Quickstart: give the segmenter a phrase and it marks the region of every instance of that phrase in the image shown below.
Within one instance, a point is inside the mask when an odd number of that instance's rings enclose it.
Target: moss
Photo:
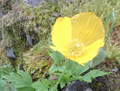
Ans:
[[[113,45],[110,40],[106,43],[108,43],[105,48],[106,54],[106,58],[113,59],[117,62],[119,62],[120,64],[120,58],[119,54],[120,56],[120,51],[118,50],[120,50],[115,44]]]
[[[119,63],[114,61],[114,59],[112,59],[106,58],[102,63],[93,68],[94,69],[99,69],[99,70],[107,72],[111,72],[111,74],[100,77],[98,77],[94,79],[93,78],[91,84],[90,82],[90,87],[91,87],[93,91],[119,91],[120,87],[119,85],[120,83],[120,79],[119,81],[120,77],[120,71],[119,70],[115,72],[112,71],[112,70],[117,68],[118,70],[120,66],[120,64]]]
[[[76,14],[83,12],[93,12],[96,16],[100,17],[103,21],[104,23],[106,19],[111,12],[114,12],[116,16],[116,19],[114,27],[118,27],[120,24],[120,17],[119,19],[120,12],[118,8],[120,8],[120,5],[119,0],[111,0],[113,1],[107,0],[82,0],[85,2],[80,2],[80,0],[72,0],[72,4],[68,2],[64,3],[63,2],[59,2],[60,12],[61,15],[63,16],[67,16],[71,17]],[[106,28],[106,31],[109,31],[109,25],[111,24],[110,20],[105,28]]]
[[[47,75],[48,77],[48,71],[50,67],[53,63],[53,61],[48,55],[48,51],[49,49],[46,43],[44,42],[46,41],[41,41],[38,43],[32,48],[27,52],[24,54],[24,66],[25,70],[31,74],[32,74],[33,79],[34,81],[39,80],[42,76],[44,79]]]
[[[115,74],[116,73],[111,73],[111,74],[106,76],[100,77],[95,78],[91,83],[90,86],[93,91],[119,91],[120,87],[120,85],[119,87],[120,81],[117,79],[120,79],[119,73]]]
[[[8,13],[11,9],[12,11],[12,6],[15,2],[15,0],[0,0],[0,10],[3,10],[5,14],[6,13]]]
[[[1,53],[0,58],[0,63],[1,65],[6,62],[4,61],[7,60],[8,60],[6,56],[4,55],[6,55],[6,51],[1,47],[0,48],[0,55]]]
[[[17,59],[23,60],[22,57],[23,52],[25,52],[26,48],[26,35],[30,35],[34,40],[34,44],[38,42],[39,40],[46,39],[50,37],[51,28],[55,21],[55,20],[59,15],[59,8],[56,3],[52,2],[49,3],[45,2],[41,3],[38,7],[33,7],[29,5],[25,5],[22,1],[20,4],[13,8],[13,10],[9,11],[1,20],[1,29],[2,35],[3,35],[1,44],[3,48],[9,47],[13,49],[14,49],[15,52],[17,57],[21,57]]]

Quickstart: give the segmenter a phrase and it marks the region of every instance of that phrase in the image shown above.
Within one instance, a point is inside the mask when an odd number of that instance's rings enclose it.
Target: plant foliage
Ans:
[[[9,74],[11,75],[7,75],[2,78],[6,79],[9,83],[10,81],[12,86],[13,85],[16,89],[17,88],[18,91],[34,91],[34,90],[31,86],[33,82],[32,81],[31,77],[30,76],[27,72],[25,72],[18,70],[17,73],[13,73],[13,72]]]

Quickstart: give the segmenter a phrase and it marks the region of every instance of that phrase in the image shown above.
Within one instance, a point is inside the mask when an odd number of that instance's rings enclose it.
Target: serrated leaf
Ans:
[[[12,87],[11,84],[6,82],[5,80],[1,79],[0,80],[0,91],[17,91],[15,87],[14,89],[13,85]]]
[[[53,91],[54,86],[53,88],[52,86],[49,90],[49,91]]]
[[[104,60],[105,56],[105,50],[102,48],[100,48],[98,53],[96,57],[95,56],[91,62],[90,67],[93,67],[99,64]]]
[[[4,91],[5,86],[6,88],[7,82],[1,79],[0,80],[0,91]]]
[[[91,61],[90,61],[86,63],[85,66],[85,67],[79,64],[78,65],[75,72],[75,76],[78,76],[89,69],[90,68],[89,64],[90,66]]]
[[[35,89],[30,86],[27,87],[17,88],[17,91],[35,91]]]
[[[37,90],[34,91],[48,91],[48,90],[51,86],[53,84],[52,81],[46,79],[42,79],[40,82],[36,82],[31,85],[31,86]]]
[[[49,70],[49,72],[50,74],[56,72],[54,71],[58,71],[63,72],[65,68],[65,65],[63,65],[60,67],[61,66],[56,66],[52,65]]]
[[[83,77],[83,76],[79,76],[78,78],[81,82],[82,81],[84,80]]]
[[[60,68],[59,66],[59,71],[62,72],[65,70],[66,65],[64,63]]]
[[[87,73],[87,74],[83,76],[84,81],[91,82],[91,78],[97,78],[95,77],[106,75],[111,73],[109,72],[105,72],[97,70],[93,70]]]
[[[12,72],[12,73],[10,73],[10,75],[7,75],[7,76],[3,76],[4,79],[6,79],[8,82],[11,82],[12,85],[13,85],[15,88],[25,88],[25,87],[29,87],[30,88],[30,85],[32,85],[32,80],[29,74],[25,72],[18,70],[17,73],[14,73]],[[34,89],[31,87],[31,89]],[[31,90],[31,91],[34,91],[34,90]],[[18,74],[17,73],[18,73]]]
[[[9,83],[7,83],[7,85],[4,91],[19,91]]]
[[[66,82],[64,81],[60,81],[60,87],[63,88],[66,84]]]
[[[59,70],[59,67],[52,65],[49,70],[49,72],[50,74],[54,72]]]
[[[74,65],[77,63],[68,59],[66,59],[67,65],[67,70],[71,70],[74,66]]]
[[[79,78],[77,76],[71,77],[71,74],[69,73],[67,73],[63,75],[61,79],[60,84],[61,88],[63,88],[66,84],[66,82],[68,86],[71,82],[72,81],[76,80],[77,79]]]
[[[57,51],[53,51],[51,48],[52,53],[49,52],[49,54],[54,61],[55,61],[58,66],[60,66],[61,62],[62,61],[64,56],[60,53]]]

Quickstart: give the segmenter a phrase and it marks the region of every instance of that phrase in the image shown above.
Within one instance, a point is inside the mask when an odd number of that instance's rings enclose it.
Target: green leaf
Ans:
[[[5,91],[4,88],[6,87],[7,83],[7,82],[1,79],[0,80],[0,91]]]
[[[52,42],[53,41],[48,40],[49,47],[50,46],[54,46]]]
[[[76,80],[77,79],[79,78],[77,76],[71,77],[71,74],[69,73],[67,73],[63,75],[61,79],[60,84],[61,88],[63,88],[66,84],[66,82],[68,86],[71,82],[72,81]]]
[[[64,81],[60,81],[60,85],[62,89],[66,84],[66,82]]]
[[[84,81],[91,82],[91,78],[97,78],[95,77],[106,75],[111,73],[109,72],[105,72],[97,70],[93,70],[87,73],[87,74],[83,76]]]
[[[54,86],[53,88],[52,86],[49,90],[49,91],[53,91]]]
[[[90,67],[93,67],[99,64],[104,60],[105,56],[105,50],[102,48],[100,48],[98,53],[96,57],[95,56],[91,62]]]
[[[57,51],[53,51],[51,48],[52,53],[49,52],[49,54],[54,61],[55,61],[58,66],[60,66],[61,62],[62,61],[64,56],[60,53]]]
[[[56,72],[54,71],[58,71],[63,72],[65,68],[65,65],[60,66],[56,66],[52,65],[49,70],[49,72],[50,74]]]
[[[3,91],[19,91],[15,88],[14,88],[10,83],[9,86]],[[21,89],[21,91],[22,91],[22,90]]]
[[[67,65],[67,70],[71,70],[75,65],[77,63],[68,59],[66,59]]]
[[[84,80],[83,77],[83,76],[79,76],[78,78],[81,82],[82,81]]]
[[[90,68],[89,64],[90,66],[91,61],[89,61],[89,62],[85,64],[85,67],[79,64],[78,64],[75,72],[75,76],[79,76],[80,75],[84,72],[88,70]]]
[[[59,70],[60,72],[64,72],[66,65],[64,63],[63,65],[59,67]]]
[[[0,91],[18,91],[12,86],[11,85],[11,84],[6,82],[5,80],[1,79],[0,80]]]
[[[48,91],[49,88],[50,90],[50,88],[53,84],[53,82],[49,80],[45,79],[41,79],[41,81],[40,82],[36,82],[31,85],[31,86],[37,90],[34,91]]]
[[[30,86],[26,86],[28,87],[17,88],[18,91],[35,91],[35,89],[34,89]]]
[[[32,80],[30,76],[28,73],[18,70],[17,73],[14,73],[12,72],[12,73],[10,73],[10,75],[3,76],[4,79],[6,79],[8,82],[11,82],[11,83],[15,88],[18,88],[18,89],[24,89],[24,88],[27,89],[29,87],[31,90],[30,91],[34,91],[34,89],[32,87],[30,87],[32,85]],[[24,90],[21,90],[21,91],[24,91]],[[17,73],[19,73],[17,74]]]

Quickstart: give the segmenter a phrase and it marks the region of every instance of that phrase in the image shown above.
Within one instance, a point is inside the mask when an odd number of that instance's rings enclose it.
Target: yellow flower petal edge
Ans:
[[[50,46],[54,51],[58,51],[62,54],[67,58],[80,64],[84,66],[84,63],[86,63],[94,58],[98,53],[99,48],[104,46],[105,33],[103,24],[101,19],[99,18],[91,12],[84,12],[86,13],[81,13],[76,15],[71,18],[67,17],[63,18],[58,18],[55,23],[52,30],[51,34],[52,38],[52,43],[53,41],[54,46]]]

